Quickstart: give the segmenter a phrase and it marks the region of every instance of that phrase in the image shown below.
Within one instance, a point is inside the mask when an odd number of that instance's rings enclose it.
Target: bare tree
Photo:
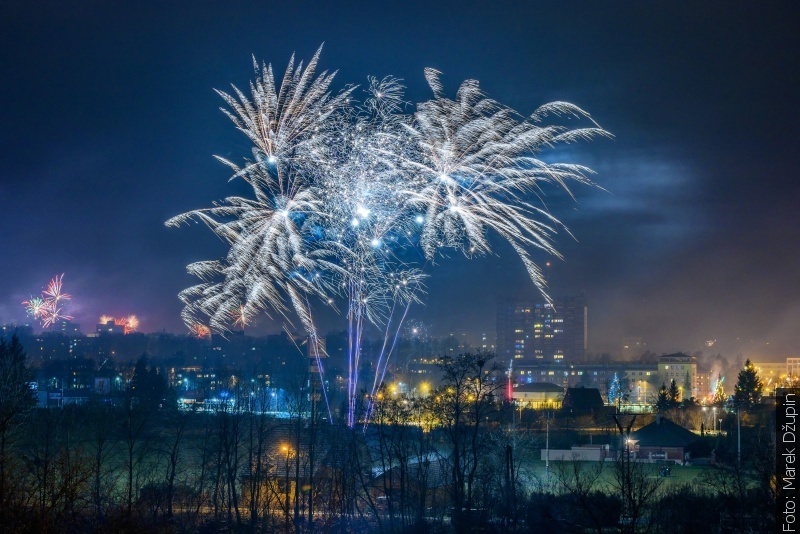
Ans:
[[[618,455],[613,465],[613,480],[612,485],[621,497],[623,505],[623,517],[620,525],[623,532],[636,532],[648,528],[651,519],[648,515],[648,509],[657,496],[663,481],[654,464],[640,462],[632,460],[632,453],[626,446]]]
[[[116,479],[113,468],[109,465],[108,458],[112,454],[117,442],[113,437],[112,421],[113,417],[113,410],[108,406],[98,403],[93,403],[87,409],[86,431],[88,438],[88,450],[92,457],[92,501],[94,508],[95,519],[99,521],[103,519],[106,503],[109,499]]]
[[[481,459],[483,433],[482,426],[495,409],[495,393],[502,388],[502,380],[496,380],[498,368],[488,364],[493,355],[484,353],[459,355],[457,358],[443,357],[439,365],[443,375],[441,387],[433,393],[439,403],[437,411],[440,415],[440,423],[444,430],[449,448],[449,455],[447,459],[451,473],[451,491],[454,525],[462,529],[474,506],[475,478]]]
[[[36,498],[36,514],[41,527],[46,529],[69,524],[88,510],[90,502],[89,496],[92,477],[92,467],[90,457],[76,439],[80,429],[76,424],[76,411],[74,407],[55,410],[51,409],[38,410],[35,414],[27,438],[30,443],[26,449],[25,459],[31,478],[31,486]]]
[[[555,476],[558,489],[562,495],[568,496],[570,503],[580,512],[573,517],[583,516],[590,520],[592,528],[602,534],[603,527],[601,503],[592,497],[599,491],[599,487],[605,464],[601,461],[597,462],[581,461],[575,455],[571,461],[555,461]],[[578,523],[579,528],[584,527]]]
[[[128,395],[124,400],[122,412],[119,416],[119,423],[125,449],[126,495],[125,505],[127,514],[131,515],[135,496],[140,488],[139,471],[145,455],[144,431],[147,420],[147,413],[132,396]]]
[[[166,431],[163,440],[165,446],[166,460],[165,487],[165,495],[167,511],[167,517],[172,518],[174,513],[174,505],[176,485],[176,479],[179,471],[179,467],[185,434],[192,412],[182,412],[175,407],[168,410],[164,423]]]
[[[249,513],[249,523],[250,531],[254,532],[258,530],[262,516],[269,511],[273,494],[268,490],[271,471],[268,462],[268,452],[270,444],[277,426],[275,420],[266,414],[271,398],[267,391],[263,390],[256,396],[254,391],[250,391],[252,403],[248,403],[246,438],[245,445],[248,465],[246,483],[247,499],[247,509]],[[262,406],[260,411],[255,410],[255,406]]]
[[[22,421],[25,414],[35,406],[36,402],[30,384],[33,380],[33,374],[27,365],[27,356],[17,337],[13,336],[9,343],[4,339],[0,339],[0,508],[8,504],[8,499],[14,496],[15,492],[11,491],[14,485],[12,476],[15,466],[14,462],[17,457],[11,453],[14,436],[13,432]]]

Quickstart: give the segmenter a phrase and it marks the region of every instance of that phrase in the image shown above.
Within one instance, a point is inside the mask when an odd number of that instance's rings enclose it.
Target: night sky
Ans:
[[[585,292],[589,305],[589,348],[618,351],[623,335],[642,336],[653,351],[699,350],[705,340],[719,340],[710,351],[755,358],[800,356],[800,134],[800,5],[796,2],[431,2],[370,2],[343,8],[305,2],[6,2],[0,10],[0,200],[0,323],[27,322],[20,302],[39,292],[53,275],[64,273],[65,290],[73,295],[70,311],[88,332],[101,314],[137,314],[145,331],[183,331],[177,293],[194,281],[185,272],[186,263],[224,255],[225,247],[204,227],[165,228],[165,219],[246,189],[228,181],[229,171],[211,156],[248,157],[250,145],[222,113],[214,88],[245,87],[253,76],[251,56],[272,63],[281,74],[292,52],[308,59],[323,41],[322,69],[338,69],[337,88],[390,74],[404,79],[412,103],[429,98],[423,67],[439,69],[451,97],[463,79],[477,78],[488,95],[526,115],[548,101],[566,100],[585,109],[616,138],[573,145],[546,158],[588,164],[603,188],[577,187],[575,204],[553,189],[547,190],[546,205],[570,228],[575,240],[562,232],[556,242],[564,257],[549,269],[553,295]],[[495,257],[469,261],[454,252],[429,271],[427,304],[410,312],[437,334],[463,330],[494,334],[495,303],[504,296],[534,293],[520,260],[495,239]],[[261,318],[256,332],[279,329]],[[327,328],[342,327],[342,320],[328,320]]]

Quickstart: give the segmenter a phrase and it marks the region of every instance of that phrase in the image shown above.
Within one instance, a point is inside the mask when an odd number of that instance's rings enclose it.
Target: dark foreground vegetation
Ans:
[[[442,361],[443,382],[422,400],[383,392],[376,398],[369,427],[329,420],[320,396],[307,375],[287,386],[287,417],[280,418],[253,407],[268,405],[269,398],[255,399],[256,392],[237,386],[231,400],[204,412],[181,410],[143,373],[119,402],[37,409],[28,387],[31,377],[22,347],[13,339],[0,345],[0,522],[3,532],[394,532],[773,532],[775,525],[774,419],[768,412],[751,414],[743,439],[742,463],[737,463],[735,435],[706,437],[707,448],[713,448],[715,462],[690,481],[671,480],[660,465],[631,461],[608,422],[591,422],[594,439],[612,444],[612,458],[604,462],[573,461],[551,462],[545,471],[540,450],[587,439],[574,418],[549,419],[530,411],[513,427],[509,408],[500,400],[502,383],[486,355],[466,355]]]

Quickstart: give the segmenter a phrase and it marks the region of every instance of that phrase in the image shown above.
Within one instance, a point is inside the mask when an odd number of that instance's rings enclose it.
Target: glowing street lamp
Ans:
[[[290,496],[289,483],[289,464],[291,449],[288,445],[281,446],[281,450],[285,452],[286,456],[285,469],[285,520],[287,527],[287,532],[290,520],[289,509],[289,500]]]

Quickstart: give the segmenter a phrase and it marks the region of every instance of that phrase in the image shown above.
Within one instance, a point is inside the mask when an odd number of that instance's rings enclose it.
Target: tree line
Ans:
[[[350,429],[343,418],[328,418],[322,395],[311,376],[299,372],[285,385],[287,418],[277,418],[269,414],[270,396],[241,381],[231,392],[231,398],[206,411],[180,410],[169,398],[165,381],[142,359],[121,403],[114,405],[98,402],[55,409],[37,408],[29,387],[33,376],[18,340],[0,341],[0,520],[8,532],[540,532],[665,531],[680,524],[687,533],[702,518],[708,528],[726,523],[752,528],[753,517],[738,510],[763,510],[757,521],[769,520],[769,477],[765,478],[766,460],[760,458],[745,466],[716,467],[700,486],[667,486],[650,465],[630,461],[612,438],[619,453],[612,462],[553,461],[550,472],[542,472],[541,450],[546,446],[545,428],[537,424],[513,427],[502,390],[506,379],[487,353],[441,358],[442,382],[422,399],[380,390],[374,399],[362,398],[360,423]],[[715,509],[688,517],[672,516],[664,506],[687,506],[693,502],[710,502]]]

